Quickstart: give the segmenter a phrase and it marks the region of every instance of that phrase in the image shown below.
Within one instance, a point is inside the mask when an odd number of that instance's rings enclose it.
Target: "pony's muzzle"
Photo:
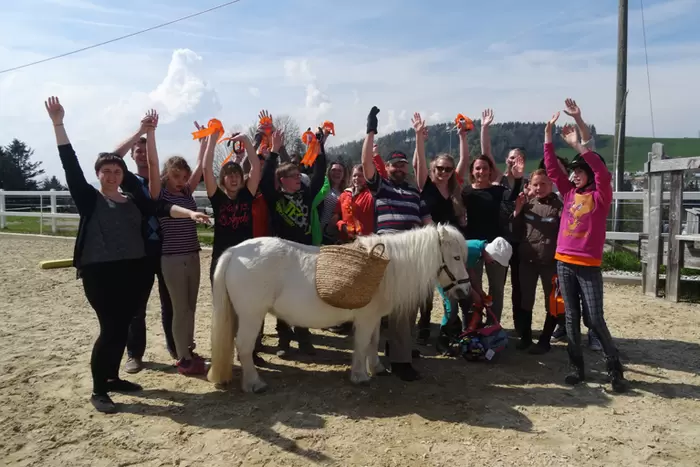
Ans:
[[[462,300],[470,298],[472,288],[470,282],[465,282],[467,283],[462,283],[455,286],[452,290],[448,291],[448,296],[450,293],[454,295],[457,300]]]

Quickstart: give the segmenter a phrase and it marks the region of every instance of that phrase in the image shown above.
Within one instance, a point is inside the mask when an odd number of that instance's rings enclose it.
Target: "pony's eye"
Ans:
[[[456,256],[453,258],[457,261],[460,261],[461,257],[460,256]]]

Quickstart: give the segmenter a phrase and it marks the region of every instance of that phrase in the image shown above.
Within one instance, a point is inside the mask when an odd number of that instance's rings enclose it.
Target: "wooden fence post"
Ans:
[[[56,189],[50,189],[50,211],[53,216],[57,213],[57,197],[55,193]],[[57,230],[57,219],[52,216],[51,222],[52,234],[56,234]]]
[[[0,189],[0,213],[6,212],[5,211],[5,198],[4,189]],[[0,229],[4,229],[6,226],[6,218],[4,215],[0,214]]]
[[[662,227],[663,173],[650,173],[648,165],[647,167],[649,208],[648,217],[648,225],[647,262],[645,274],[644,289],[644,293],[650,296],[657,297],[658,293],[659,275],[659,269],[663,252]],[[656,160],[661,160],[664,150],[662,143],[654,143],[652,146],[652,151],[649,155],[649,162]]]
[[[669,232],[665,289],[666,299],[678,303],[680,286],[680,272],[682,261],[682,250],[684,245],[676,239],[677,235],[681,234],[681,230],[683,195],[683,171],[672,171],[670,175]]]

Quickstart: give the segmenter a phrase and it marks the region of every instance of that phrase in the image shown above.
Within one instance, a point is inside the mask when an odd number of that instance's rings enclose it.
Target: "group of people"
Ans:
[[[138,130],[113,152],[99,154],[94,168],[100,186],[98,190],[87,182],[63,126],[64,110],[57,97],[50,97],[45,104],[54,127],[67,184],[81,217],[73,260],[88,300],[98,316],[100,331],[90,359],[93,379],[92,405],[104,413],[117,411],[109,392],[141,391],[140,385],[119,378],[120,361],[127,349],[126,373],[142,371],[146,342],[145,312],[151,291],[157,277],[166,346],[181,375],[200,375],[206,372],[205,359],[195,352],[195,316],[200,280],[200,249],[196,223],[210,223],[209,216],[198,212],[193,193],[202,179],[213,211],[214,233],[210,278],[223,251],[253,237],[275,236],[310,246],[351,242],[359,236],[409,230],[431,223],[448,223],[463,231],[469,253],[467,263],[472,289],[471,303],[491,298],[494,318],[501,320],[506,279],[510,268],[514,326],[520,338],[517,348],[536,354],[548,352],[551,339],[566,337],[572,371],[564,379],[571,385],[585,380],[580,327],[581,316],[590,330],[589,342],[601,344],[614,391],[623,392],[627,385],[615,346],[604,319],[601,265],[607,215],[612,198],[611,178],[575,102],[567,99],[565,112],[574,118],[576,126],[565,126],[561,136],[578,154],[571,163],[556,156],[552,139],[559,112],[546,124],[544,154],[538,170],[525,179],[525,151],[517,147],[508,153],[504,172],[499,169],[491,152],[489,130],[494,112],[484,111],[481,124],[481,155],[470,160],[466,126],[458,122],[459,159],[440,153],[429,162],[424,151],[428,125],[417,112],[412,118],[416,147],[412,158],[397,150],[381,158],[375,146],[379,109],[374,106],[369,112],[360,165],[349,168],[326,159],[325,145],[330,129],[320,127],[314,136],[317,152],[311,163],[285,151],[283,134],[274,128],[272,117],[263,110],[255,139],[239,133],[226,138],[234,150],[219,168],[214,166],[214,152],[224,135],[219,128],[202,137],[194,169],[180,156],[169,157],[161,166],[156,147],[157,112],[149,111],[141,121]],[[429,342],[432,303],[416,304],[415,314],[389,313],[385,351],[391,363],[391,372],[407,382],[421,378],[411,362],[421,354],[414,346],[413,332],[419,310],[418,343]],[[538,278],[542,281],[546,307],[556,276],[566,306],[565,320],[548,313],[538,342],[533,344],[532,321]],[[289,358],[295,340],[301,353],[314,355],[311,331],[277,320],[278,357]],[[443,294],[444,314],[436,345],[444,348],[459,308],[465,304],[450,300]],[[255,365],[266,365],[260,357],[262,328],[254,356]],[[123,158],[130,153],[137,170],[130,173]],[[487,293],[481,288],[484,269],[489,281]],[[347,323],[334,331],[349,333],[353,324]],[[500,254],[504,246],[513,253],[507,258]]]

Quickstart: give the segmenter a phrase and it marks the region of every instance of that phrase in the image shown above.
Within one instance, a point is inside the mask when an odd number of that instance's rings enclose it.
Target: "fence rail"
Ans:
[[[63,208],[67,205],[57,203],[57,197],[70,197],[70,191],[5,191],[0,189],[0,229],[4,229],[7,225],[7,217],[29,217],[51,220],[51,233],[56,233],[59,226],[56,221],[60,219],[72,219],[78,221],[79,214],[58,212],[59,207]],[[7,210],[7,199],[12,197],[17,198],[40,198],[39,212]],[[638,241],[640,235],[644,232],[625,232],[607,231],[606,239],[612,241]],[[616,200],[622,200],[643,202],[647,192],[614,192],[612,197]],[[684,201],[700,201],[700,192],[683,192]],[[206,191],[196,191],[192,194],[197,199],[207,199]],[[664,201],[670,200],[670,193],[664,191],[663,196]],[[50,202],[46,205],[43,204],[43,198],[48,198]],[[44,209],[49,209],[49,212],[44,212]]]

